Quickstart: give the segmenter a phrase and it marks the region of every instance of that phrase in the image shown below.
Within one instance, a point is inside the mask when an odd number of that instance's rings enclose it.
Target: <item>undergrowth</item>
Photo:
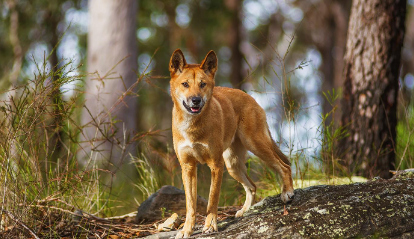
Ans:
[[[92,169],[79,170],[76,158],[77,140],[79,129],[76,118],[79,108],[79,93],[68,101],[56,100],[61,88],[65,85],[79,80],[84,76],[77,74],[78,68],[69,63],[51,70],[46,63],[39,65],[33,79],[26,79],[26,83],[16,87],[2,94],[6,99],[2,100],[0,130],[0,174],[1,225],[2,229],[11,225],[25,226],[34,230],[47,226],[53,227],[70,215],[65,211],[72,212],[76,207],[85,210],[90,210],[94,209],[97,196],[98,185],[97,174]],[[55,237],[56,230],[51,229],[46,237]],[[22,231],[26,236],[30,230]],[[59,218],[55,218],[57,214]]]
[[[83,96],[80,90],[82,81],[88,76],[80,74],[80,66],[74,67],[71,61],[61,66],[49,67],[46,56],[44,62],[39,64],[35,62],[37,69],[32,78],[23,79],[23,83],[5,92],[1,92],[0,142],[0,237],[12,238],[19,237],[26,238],[30,237],[39,238],[59,238],[63,226],[72,221],[73,217],[77,217],[80,212],[88,215],[105,217],[114,213],[116,203],[119,199],[112,189],[115,174],[110,167],[112,158],[106,158],[107,162],[97,160],[96,156],[103,153],[95,149],[85,151],[84,147],[85,143],[90,145],[99,144],[106,141],[117,147],[126,147],[121,144],[115,144],[108,138],[97,142],[95,138],[88,142],[80,142],[80,135],[86,126],[79,123],[79,116],[83,106]],[[77,88],[71,98],[65,101],[61,97],[67,84],[77,84]],[[101,124],[96,124],[97,130],[117,131],[108,127],[108,121]],[[80,162],[77,156],[80,150],[88,153],[84,160]],[[143,139],[148,133],[138,134],[130,141]],[[116,118],[109,117],[109,125],[115,125]],[[2,235],[1,231],[7,231],[11,233]],[[138,83],[145,75],[138,76]],[[138,163],[138,168],[143,168]]]

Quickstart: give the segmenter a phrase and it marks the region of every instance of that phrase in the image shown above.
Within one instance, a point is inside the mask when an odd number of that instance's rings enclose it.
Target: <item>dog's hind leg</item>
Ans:
[[[235,217],[241,217],[244,213],[246,211],[250,208],[254,201],[256,191],[256,187],[252,180],[249,177],[247,173],[247,169],[245,164],[246,160],[246,155],[247,151],[237,136],[236,135],[233,144],[223,153],[224,160],[228,171],[231,176],[235,179],[242,184],[246,192],[246,199],[244,204],[242,208],[236,213]]]
[[[259,111],[255,114],[261,117],[240,125],[239,134],[243,144],[247,149],[264,161],[264,163],[275,171],[279,173],[283,181],[283,185],[281,197],[282,201],[287,202],[291,201],[294,195],[291,169],[289,160],[280,150],[271,137],[266,121],[264,111],[261,115]]]

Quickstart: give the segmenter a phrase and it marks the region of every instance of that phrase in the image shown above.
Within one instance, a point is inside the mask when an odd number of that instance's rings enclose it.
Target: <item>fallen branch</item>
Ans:
[[[40,239],[33,231],[10,212],[4,209],[0,209],[2,210],[2,212],[6,213],[6,214],[10,219],[14,221],[18,224],[20,225],[30,233],[34,238],[39,239]]]

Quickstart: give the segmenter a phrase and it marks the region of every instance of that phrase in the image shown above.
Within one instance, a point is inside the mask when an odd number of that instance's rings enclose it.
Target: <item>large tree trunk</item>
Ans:
[[[94,141],[94,145],[87,143],[82,144],[83,148],[78,155],[89,156],[91,148],[100,154],[99,158],[111,156],[116,157],[115,162],[119,160],[120,156],[127,151],[121,149],[124,143],[124,132],[136,131],[136,114],[137,102],[136,98],[130,95],[120,100],[122,96],[131,85],[137,81],[137,58],[136,26],[137,0],[132,0],[115,1],[111,0],[91,0],[89,4],[90,18],[88,38],[88,72],[92,73],[86,82],[85,101],[85,108],[82,113],[82,125],[88,125],[84,130],[80,140],[87,141]],[[115,120],[120,120],[114,125]],[[128,134],[125,138],[128,139]]]
[[[389,170],[394,169],[395,157],[395,144],[396,132],[395,128],[397,123],[396,112],[397,106],[398,80],[401,58],[401,52],[404,36],[404,25],[406,6],[406,0],[375,0],[369,1],[355,0],[352,6],[345,57],[344,74],[345,79],[343,92],[341,125],[346,127],[349,136],[343,139],[341,143],[342,153],[341,157],[349,167],[350,171],[367,177],[378,176],[386,178],[390,176]]]

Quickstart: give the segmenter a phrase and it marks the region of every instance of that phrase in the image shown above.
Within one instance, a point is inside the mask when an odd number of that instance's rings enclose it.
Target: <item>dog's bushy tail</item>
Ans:
[[[286,164],[290,166],[291,166],[291,163],[287,157],[280,149],[277,145],[274,140],[272,140],[274,151],[276,157],[280,159]]]

